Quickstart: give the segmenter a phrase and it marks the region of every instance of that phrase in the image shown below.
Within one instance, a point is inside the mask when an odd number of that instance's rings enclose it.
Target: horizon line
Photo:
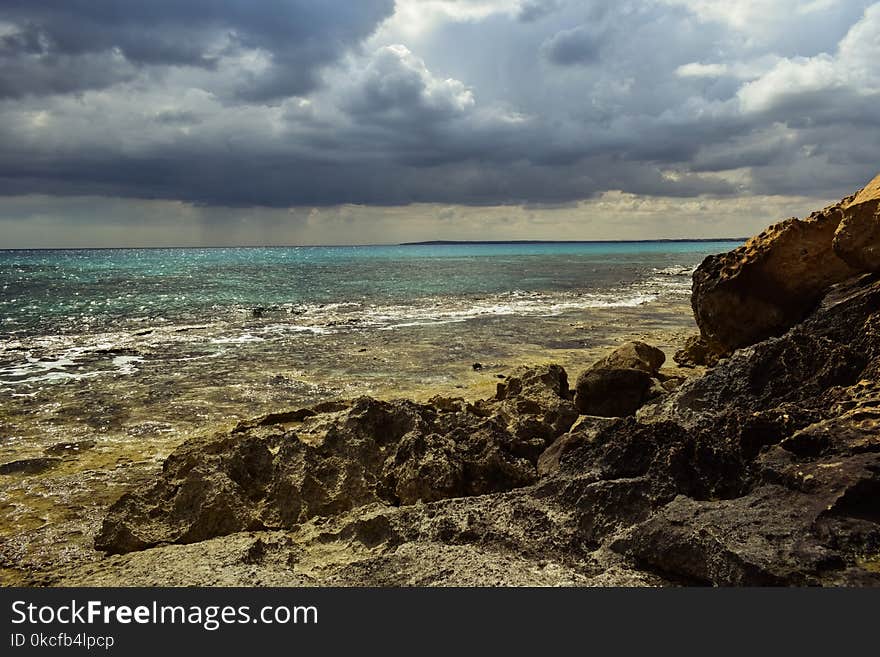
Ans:
[[[585,244],[670,243],[737,242],[745,242],[749,237],[719,237],[715,238],[680,238],[634,239],[576,240],[541,240],[537,239],[507,240],[430,240],[406,242],[384,242],[353,244],[275,244],[253,245],[179,245],[145,246],[42,246],[0,247],[0,252],[9,251],[32,251],[37,250],[54,251],[77,250],[150,250],[173,249],[230,249],[241,248],[245,249],[276,248],[348,248],[402,246],[485,245],[524,244]]]

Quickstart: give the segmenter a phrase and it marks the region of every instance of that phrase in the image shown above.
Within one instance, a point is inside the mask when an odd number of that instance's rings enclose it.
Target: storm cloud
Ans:
[[[672,199],[717,199],[780,195],[831,199],[851,191],[880,170],[880,3],[867,1],[663,0],[624,2],[542,0],[294,0],[193,2],[97,0],[5,0],[0,13],[0,197],[104,197],[177,201],[208,208],[443,205],[485,206],[574,204],[612,192]]]

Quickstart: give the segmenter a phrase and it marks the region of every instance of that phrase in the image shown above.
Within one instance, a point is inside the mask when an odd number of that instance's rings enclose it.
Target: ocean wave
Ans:
[[[674,276],[692,276],[697,267],[693,266],[677,266],[671,266],[660,268],[654,268],[653,273],[657,275]]]

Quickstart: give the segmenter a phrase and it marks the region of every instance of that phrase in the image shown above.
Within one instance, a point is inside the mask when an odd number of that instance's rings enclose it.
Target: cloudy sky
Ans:
[[[0,247],[61,246],[379,243],[425,239],[626,239],[747,235],[783,217],[803,215],[857,189],[880,170],[880,2],[853,0],[357,0],[1,0],[0,25]]]

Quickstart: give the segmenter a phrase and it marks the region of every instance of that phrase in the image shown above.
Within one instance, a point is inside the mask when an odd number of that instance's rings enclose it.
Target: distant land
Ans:
[[[404,242],[398,245],[403,246],[428,245],[482,245],[531,244],[598,244],[631,243],[651,243],[655,242],[682,243],[721,242],[745,242],[748,237],[721,237],[719,238],[687,238],[665,239],[621,240],[436,240],[409,242]]]

